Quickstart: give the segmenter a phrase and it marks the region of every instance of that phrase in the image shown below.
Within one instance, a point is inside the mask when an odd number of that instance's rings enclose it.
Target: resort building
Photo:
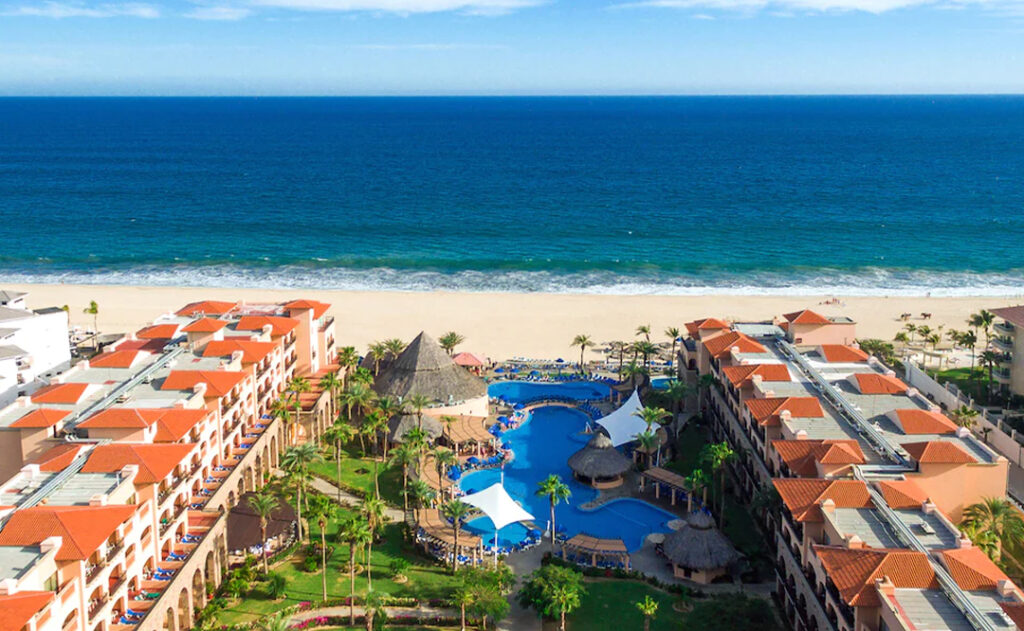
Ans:
[[[990,310],[999,319],[992,328],[991,349],[998,354],[999,360],[993,372],[993,377],[1002,390],[1018,396],[1024,396],[1024,305]]]
[[[0,290],[0,408],[13,402],[17,397],[32,393],[46,384],[50,377],[69,367],[71,359],[68,328],[68,314],[62,309],[54,307],[33,310],[28,308],[27,293]]]
[[[4,628],[67,631],[183,630],[192,626],[194,609],[205,605],[207,581],[218,585],[229,564],[232,547],[247,538],[229,536],[229,517],[243,495],[262,486],[288,444],[314,437],[326,426],[330,395],[314,384],[327,370],[336,370],[333,323],[326,316],[327,305],[306,301],[260,305],[206,300],[158,317],[152,324],[108,345],[102,353],[53,377],[48,385],[0,409],[0,568],[0,607],[17,613]],[[298,424],[272,413],[273,401],[286,392],[293,377],[305,377],[314,385],[301,403]],[[236,522],[245,522],[245,506]]]
[[[958,427],[939,407],[898,378],[894,372],[856,346],[854,322],[804,310],[764,323],[730,323],[727,328],[702,329],[703,320],[687,325],[691,343],[681,346],[681,364],[713,377],[713,386],[701,393],[703,410],[718,438],[727,440],[739,456],[732,467],[744,502],[773,489],[781,500],[781,511],[765,521],[775,538],[777,559],[777,596],[790,622],[796,630],[877,631],[896,629],[1012,629],[1024,605],[1021,591],[958,528],[966,507],[990,497],[1005,498],[1009,463],[966,429]]]

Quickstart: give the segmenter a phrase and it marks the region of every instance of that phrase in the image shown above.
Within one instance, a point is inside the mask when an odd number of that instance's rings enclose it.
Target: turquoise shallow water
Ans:
[[[1024,97],[632,97],[628,98],[0,99],[0,277],[5,280],[229,286],[635,293],[1020,293],[1024,278]]]

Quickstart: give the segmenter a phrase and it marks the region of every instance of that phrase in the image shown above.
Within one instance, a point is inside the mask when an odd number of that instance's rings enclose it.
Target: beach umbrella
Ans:
[[[505,372],[504,368],[499,367],[494,370],[495,373],[503,373]]]

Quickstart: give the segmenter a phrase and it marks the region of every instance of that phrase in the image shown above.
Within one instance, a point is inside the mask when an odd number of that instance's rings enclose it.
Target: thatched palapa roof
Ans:
[[[228,550],[237,550],[246,549],[252,546],[261,544],[260,518],[249,505],[249,499],[255,494],[251,492],[242,495],[238,503],[230,510],[227,521],[228,543]],[[284,499],[280,497],[278,505],[271,514],[267,523],[267,538],[271,539],[294,529],[297,519],[295,511]]]
[[[731,543],[715,526],[713,518],[705,513],[697,512],[686,517],[686,526],[667,535],[662,545],[663,553],[673,564],[693,570],[709,570],[725,568],[737,560],[740,556]]]
[[[453,361],[434,339],[422,331],[386,370],[381,372],[376,381],[375,388],[379,395],[404,398],[416,393],[441,404],[453,403],[486,396],[486,387],[483,381],[457,365]]]
[[[437,438],[442,434],[443,429],[440,422],[434,417],[424,414],[421,421],[417,417],[415,413],[394,415],[388,422],[388,437],[393,442],[402,442],[406,433],[421,423],[422,428],[426,433],[430,442]]]
[[[615,449],[609,437],[603,433],[598,432],[594,434],[585,447],[573,454],[568,460],[568,465],[577,475],[587,478],[612,478],[623,474],[631,468],[633,464],[631,460]]]

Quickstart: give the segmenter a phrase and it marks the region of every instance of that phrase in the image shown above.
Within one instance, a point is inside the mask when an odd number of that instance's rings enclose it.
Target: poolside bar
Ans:
[[[645,490],[645,483],[648,479],[653,483],[655,498],[660,499],[662,485],[668,487],[670,494],[670,503],[674,506],[676,502],[676,493],[679,492],[683,498],[688,494],[685,477],[663,468],[655,467],[641,472],[640,483],[640,491]]]
[[[588,556],[592,567],[600,567],[599,560],[612,559],[628,570],[631,568],[629,553],[622,539],[602,539],[579,533],[561,544],[562,559],[570,560],[567,550],[586,555]],[[576,557],[575,562],[579,563],[579,557]]]

